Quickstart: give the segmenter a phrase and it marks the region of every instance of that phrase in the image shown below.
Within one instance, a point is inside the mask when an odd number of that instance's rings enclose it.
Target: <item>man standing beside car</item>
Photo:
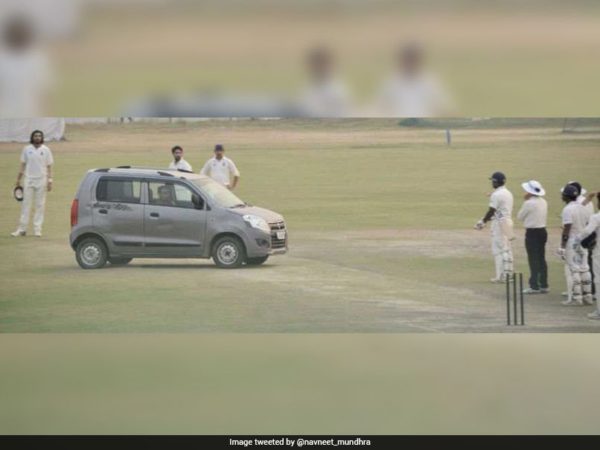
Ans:
[[[215,156],[209,159],[205,164],[200,173],[202,175],[208,176],[221,184],[231,190],[235,189],[241,176],[234,162],[230,159],[224,156],[225,149],[220,143],[215,146],[214,152]]]
[[[36,130],[31,133],[30,140],[30,144],[25,147],[22,152],[20,162],[20,168],[15,186],[20,187],[23,176],[25,177],[23,202],[19,226],[15,232],[10,234],[14,237],[25,236],[29,223],[32,203],[35,211],[33,221],[34,231],[34,236],[38,237],[42,237],[42,227],[44,219],[44,214],[46,193],[52,190],[52,174],[53,156],[51,151],[48,147],[44,145],[44,134],[41,130]]]
[[[183,155],[184,152],[182,147],[176,145],[171,150],[173,158],[169,166],[169,169],[174,170],[182,170],[191,172],[193,171],[192,167],[188,162],[184,160]]]

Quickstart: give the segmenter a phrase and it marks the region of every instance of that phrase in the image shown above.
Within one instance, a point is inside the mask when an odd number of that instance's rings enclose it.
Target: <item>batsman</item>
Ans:
[[[493,283],[503,283],[513,272],[513,263],[512,242],[515,238],[513,228],[513,223],[512,216],[514,199],[512,194],[506,187],[506,176],[501,172],[494,172],[490,178],[494,190],[490,196],[489,208],[484,217],[478,221],[474,228],[481,231],[489,221],[492,221],[491,232],[491,243],[495,264],[495,277],[490,280]]]

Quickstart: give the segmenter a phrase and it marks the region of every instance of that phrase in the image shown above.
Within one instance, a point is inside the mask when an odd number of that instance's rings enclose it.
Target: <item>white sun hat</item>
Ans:
[[[531,181],[526,182],[521,185],[524,190],[529,193],[536,196],[543,196],[545,195],[545,191],[542,186],[538,181],[534,180],[529,180]]]

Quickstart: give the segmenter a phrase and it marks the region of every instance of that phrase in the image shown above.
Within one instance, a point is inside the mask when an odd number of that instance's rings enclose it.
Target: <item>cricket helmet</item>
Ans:
[[[579,191],[578,191],[577,187],[571,184],[566,184],[568,185],[564,186],[562,190],[561,190],[563,198],[565,198],[571,200],[576,200],[579,195]]]
[[[495,185],[499,186],[503,186],[506,182],[506,177],[503,172],[496,171],[498,172],[495,172],[491,175],[490,180],[494,182]]]

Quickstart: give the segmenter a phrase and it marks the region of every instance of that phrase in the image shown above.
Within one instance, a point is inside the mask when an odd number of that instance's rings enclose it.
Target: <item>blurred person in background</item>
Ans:
[[[232,160],[224,156],[225,150],[223,145],[217,144],[214,150],[214,156],[207,161],[199,174],[208,176],[221,184],[231,190],[235,189],[239,181],[240,173]]]
[[[20,168],[15,186],[20,187],[23,176],[25,176],[24,193],[20,222],[16,231],[11,234],[14,237],[18,237],[25,236],[29,223],[32,203],[35,210],[33,224],[35,237],[41,237],[44,218],[45,201],[47,192],[52,190],[52,166],[54,162],[52,152],[48,147],[44,145],[44,135],[42,131],[36,130],[31,135],[30,144],[25,147],[22,152],[20,162]]]
[[[548,207],[546,200],[544,199],[545,191],[540,183],[534,180],[531,180],[522,184],[522,187],[525,192],[524,202],[516,217],[523,223],[526,230],[525,243],[530,271],[529,287],[522,292],[525,294],[532,294],[549,293],[547,269],[547,263],[545,257],[545,248],[548,236],[546,228]]]
[[[413,42],[401,46],[396,57],[396,71],[383,85],[375,104],[375,115],[386,117],[397,117],[414,118],[448,116],[453,110],[452,103],[449,95],[436,76],[425,69],[425,56],[421,45]]]
[[[305,114],[311,117],[344,117],[350,115],[350,99],[348,91],[345,85],[337,76],[335,66],[336,64],[334,55],[328,48],[321,46],[312,49],[308,54],[306,60],[307,67],[309,74],[310,82],[303,94],[301,101]]]
[[[495,265],[495,277],[490,280],[493,283],[503,283],[513,272],[513,262],[512,241],[514,237],[512,215],[514,199],[512,194],[506,187],[506,176],[501,172],[494,172],[490,178],[494,190],[490,196],[489,208],[484,217],[478,221],[474,228],[478,230],[482,230],[487,222],[493,220],[491,230],[491,235],[492,253],[494,257]]]
[[[188,162],[184,160],[183,155],[184,152],[182,147],[177,145],[173,147],[171,151],[172,153],[173,159],[169,165],[169,169],[174,170],[183,170],[191,172],[193,171],[192,166]]]
[[[43,110],[50,85],[50,66],[45,54],[37,44],[36,29],[31,20],[24,16],[13,16],[4,19],[1,25],[0,60],[0,116],[4,117],[21,118],[39,116]]]
[[[562,198],[566,205],[562,212],[562,219],[563,229],[560,248],[557,253],[565,260],[565,274],[567,285],[567,299],[561,303],[567,306],[575,305],[592,304],[591,277],[588,260],[588,251],[575,241],[588,224],[591,216],[587,208],[577,201],[581,191],[573,184],[568,184],[561,190]]]

